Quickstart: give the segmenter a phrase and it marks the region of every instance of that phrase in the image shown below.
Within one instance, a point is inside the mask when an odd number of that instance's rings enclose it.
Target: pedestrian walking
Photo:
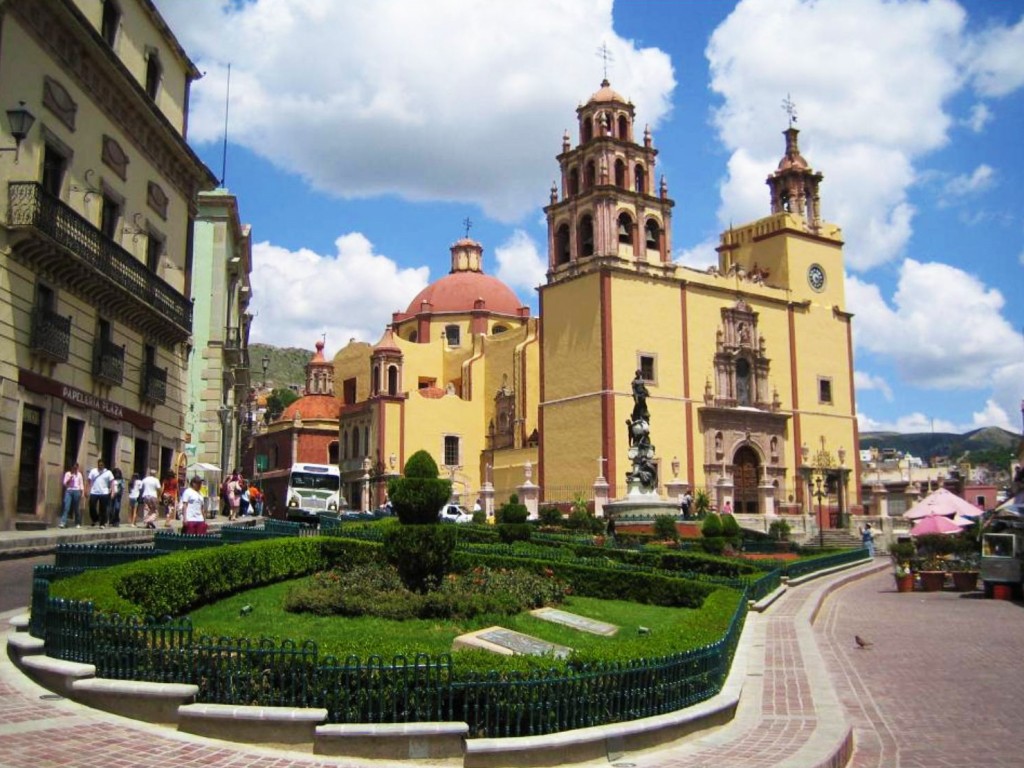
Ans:
[[[232,474],[228,482],[228,487],[229,521],[234,521],[238,516],[240,507],[242,490],[241,487],[241,479],[238,469],[235,469]]]
[[[205,518],[205,499],[200,490],[203,482],[201,477],[195,475],[191,480],[188,488],[181,494],[180,507],[183,524],[182,533],[192,535],[201,535],[207,533],[208,525]]]
[[[866,522],[860,530],[862,546],[868,550],[869,557],[873,558],[875,556],[874,531],[870,522]]]
[[[128,496],[130,513],[130,525],[135,528],[136,524],[138,508],[141,503],[142,480],[139,474],[134,473],[129,483],[129,492]]]
[[[81,499],[84,486],[84,478],[76,461],[65,473],[63,477],[63,486],[64,492],[63,496],[62,511],[59,528],[63,529],[67,527],[69,515],[73,515],[75,527],[81,528]]]
[[[693,498],[690,492],[686,491],[682,497],[681,502],[681,510],[683,519],[689,519],[691,512]]]
[[[111,486],[111,499],[108,508],[108,522],[111,527],[119,527],[120,523],[120,514],[125,487],[123,475],[121,469],[116,467],[112,470],[113,480]]]
[[[151,469],[148,476],[142,480],[140,494],[142,501],[144,512],[144,517],[143,522],[145,527],[152,529],[156,527],[156,523],[159,515],[159,505],[161,488],[161,484],[158,478],[156,469]]]
[[[172,523],[176,518],[176,514],[178,491],[177,477],[172,470],[168,470],[164,475],[161,487],[161,506],[163,507],[165,516],[165,527],[172,527]]]
[[[106,527],[112,487],[114,477],[110,470],[106,468],[103,460],[99,459],[96,466],[88,473],[88,505],[90,518],[93,528],[98,524],[101,529]]]

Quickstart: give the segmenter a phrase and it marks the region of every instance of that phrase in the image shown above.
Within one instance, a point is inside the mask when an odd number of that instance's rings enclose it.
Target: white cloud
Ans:
[[[974,412],[972,415],[972,429],[987,427],[998,427],[1009,430],[1015,429],[1010,422],[1008,415],[1004,409],[992,399],[988,399],[985,404],[985,408],[980,412]]]
[[[970,175],[962,174],[953,178],[946,183],[944,190],[947,196],[962,197],[979,193],[988,189],[995,183],[995,171],[988,164],[980,164]]]
[[[721,240],[717,237],[711,237],[688,249],[684,249],[676,252],[675,262],[681,265],[701,270],[718,265],[718,254],[716,250]]]
[[[981,133],[994,116],[988,106],[983,103],[978,103],[972,106],[969,117],[962,122],[972,131],[975,133]]]
[[[253,244],[252,284],[262,287],[254,295],[252,309],[260,320],[253,324],[253,342],[310,348],[323,332],[327,331],[327,352],[333,354],[352,338],[375,343],[394,311],[403,310],[416,294],[428,284],[429,268],[400,269],[392,259],[375,253],[369,240],[361,233],[348,233],[336,239],[336,254],[327,256],[305,249],[292,251],[264,242]]]
[[[917,262],[908,258],[902,265],[897,289],[890,306],[882,297],[878,287],[852,276],[847,279],[848,308],[855,313],[854,334],[855,347],[890,358],[903,381],[918,387],[934,389],[988,388],[1006,368],[1014,366],[1024,357],[1024,339],[1003,316],[1004,298],[998,290],[985,287],[977,278],[949,265]]]
[[[984,32],[968,45],[966,54],[967,68],[975,88],[982,96],[999,97],[1004,96],[1024,85],[1024,16],[1014,27],[994,27]]]
[[[306,178],[316,188],[347,199],[392,194],[414,201],[459,201],[480,204],[488,215],[509,223],[534,209],[557,169],[551,161],[569,119],[565,106],[598,89],[594,51],[603,41],[614,55],[613,87],[636,104],[638,123],[656,125],[667,114],[675,81],[667,54],[618,37],[612,27],[612,0],[489,2],[482,0],[377,0],[371,4],[314,0],[259,0],[243,3],[158,0],[157,5],[206,76],[193,87],[190,135],[196,142],[219,140],[222,131],[227,62],[231,62],[231,140]]]
[[[953,119],[946,108],[970,77],[984,96],[1003,95],[1023,84],[1017,70],[1024,72],[1024,44],[1018,43],[1024,22],[1011,29],[996,27],[973,39],[966,30],[966,12],[954,1],[888,2],[881,0],[743,0],[716,30],[707,47],[712,90],[724,100],[713,116],[721,141],[731,153],[727,176],[721,187],[720,225],[767,214],[764,179],[775,167],[784,147],[780,136],[765,126],[786,127],[780,96],[790,93],[798,109],[802,153],[816,170],[823,172],[822,209],[824,217],[843,226],[847,265],[854,270],[866,270],[901,256],[912,234],[914,211],[906,196],[917,179],[916,162],[948,142]],[[992,115],[982,103],[972,110],[971,125],[978,131]],[[778,55],[780,50],[799,51],[799,56]]]
[[[857,413],[858,427],[860,432],[888,432],[911,433],[936,432],[961,433],[966,429],[947,420],[931,418],[920,412],[916,412],[899,417],[894,421],[886,421],[876,420],[865,414]]]
[[[890,402],[894,399],[892,390],[888,383],[883,377],[877,376],[858,370],[854,372],[854,384],[857,392],[864,390],[875,390],[881,392],[885,399]]]
[[[497,277],[511,287],[519,287],[530,291],[546,281],[547,258],[542,256],[536,242],[523,230],[516,229],[506,242],[496,247],[495,254],[498,265]]]

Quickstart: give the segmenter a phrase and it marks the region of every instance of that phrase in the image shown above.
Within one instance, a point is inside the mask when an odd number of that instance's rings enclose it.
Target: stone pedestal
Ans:
[[[774,517],[777,515],[775,503],[775,487],[769,484],[758,485],[759,505],[766,517]]]
[[[668,500],[673,501],[678,507],[683,496],[689,489],[689,483],[678,478],[674,478],[665,483],[666,492]]]
[[[715,506],[716,510],[719,514],[723,514],[727,501],[731,509],[734,505],[733,500],[733,495],[734,487],[731,477],[721,477],[716,484],[716,493]]]
[[[495,494],[493,486],[490,482],[485,482],[480,491],[480,497],[483,509],[488,520],[492,520],[494,515],[494,496]]]
[[[878,484],[872,487],[872,494],[875,504],[875,514],[882,518],[883,520],[888,518],[888,494],[884,485]]]
[[[604,477],[600,477],[593,483],[594,503],[594,513],[596,517],[600,518],[604,517],[604,509],[609,500],[609,494],[610,486]]]
[[[528,480],[524,484],[517,487],[517,491],[520,502],[526,506],[529,519],[537,519],[539,515],[538,501],[539,502],[540,487]]]

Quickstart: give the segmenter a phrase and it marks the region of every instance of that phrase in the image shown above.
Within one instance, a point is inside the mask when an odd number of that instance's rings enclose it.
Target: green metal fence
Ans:
[[[219,533],[197,534],[183,534],[172,531],[161,531],[155,533],[153,545],[154,549],[165,552],[179,551],[220,546],[226,543]]]
[[[786,577],[795,578],[817,571],[870,559],[867,549],[855,549],[797,561],[776,563]]]
[[[58,568],[102,568],[149,558],[166,554],[148,545],[78,544],[59,544],[56,549],[55,564]]]

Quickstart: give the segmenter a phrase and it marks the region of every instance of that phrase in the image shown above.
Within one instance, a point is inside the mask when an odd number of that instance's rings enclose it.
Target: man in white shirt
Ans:
[[[88,506],[90,518],[94,527],[98,522],[100,528],[105,528],[107,521],[107,515],[113,487],[114,477],[110,470],[106,469],[104,461],[99,459],[96,466],[88,474],[89,497]]]
[[[180,505],[183,523],[182,533],[187,534],[200,535],[206,533],[208,526],[206,522],[204,509],[205,499],[201,493],[202,479],[198,476],[194,476],[191,480],[188,488],[181,494]]]
[[[142,480],[141,498],[144,509],[144,515],[143,522],[144,526],[151,529],[156,527],[156,520],[158,519],[161,484],[158,478],[156,469],[151,469],[147,477]]]

